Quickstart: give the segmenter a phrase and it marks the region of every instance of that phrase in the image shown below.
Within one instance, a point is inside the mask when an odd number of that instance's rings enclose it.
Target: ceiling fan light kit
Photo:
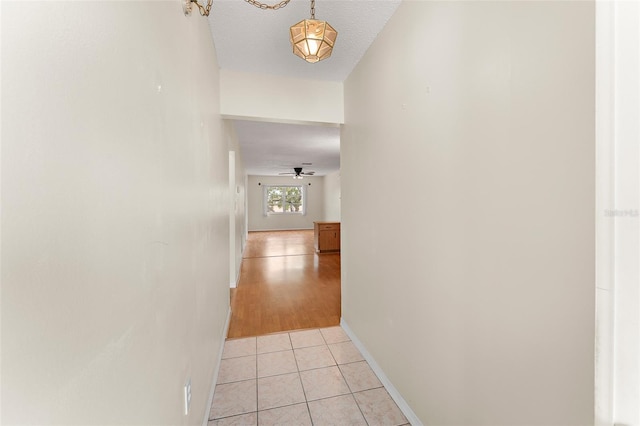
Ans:
[[[311,0],[311,18],[303,20],[290,27],[290,41],[294,54],[299,57],[310,63],[316,63],[331,56],[332,52],[338,33],[327,21],[315,20],[315,0]],[[202,16],[209,16],[213,0],[209,0],[206,6],[201,5],[197,0],[184,0],[183,7],[185,16],[189,16],[192,11],[192,3],[196,4]],[[261,9],[265,9],[276,10],[286,6],[291,0],[284,0],[277,4],[273,5],[269,5],[261,3],[256,0],[244,0],[248,3]]]
[[[279,173],[279,175],[293,175],[293,179],[303,179],[304,176],[312,176],[316,173],[313,171],[305,172],[301,171],[304,169],[301,167],[294,167],[294,172]]]

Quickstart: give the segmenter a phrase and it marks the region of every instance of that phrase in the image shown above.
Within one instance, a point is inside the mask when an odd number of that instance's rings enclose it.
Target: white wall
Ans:
[[[640,227],[638,215],[640,208],[640,84],[638,78],[640,71],[640,8],[637,2],[620,2],[616,4],[619,9],[617,24],[622,31],[617,34],[626,37],[618,44],[616,54],[616,87],[615,200],[615,213],[625,215],[608,219],[615,220],[615,333],[615,416],[616,423],[640,425]],[[628,215],[629,211],[634,211],[633,216]]]
[[[2,2],[2,254],[2,424],[203,424],[229,303],[228,152],[219,113],[217,63],[206,20],[198,15],[184,17],[181,2]],[[183,415],[183,385],[189,376],[192,381],[191,415]]]
[[[614,183],[615,157],[614,140],[615,142],[613,96],[615,88],[614,72],[615,68],[615,39],[613,30],[615,23],[614,6],[616,2],[596,2],[596,300],[595,385],[595,424],[599,426],[610,426],[614,424],[613,389],[614,368],[613,364],[614,336],[613,318],[614,306],[615,258],[614,253],[615,231],[613,219],[604,215],[606,211],[613,209],[615,197]]]
[[[313,123],[344,123],[344,109],[343,86],[342,82],[336,82],[289,78],[257,74],[252,74],[229,70],[220,70],[221,82],[221,113],[227,118],[239,118],[264,120],[274,122]],[[299,107],[302,98],[304,102],[304,108]]]
[[[339,170],[324,176],[324,221],[340,221],[341,201],[340,174]]]
[[[248,231],[313,229],[313,221],[322,221],[324,217],[324,178],[312,176],[305,177],[301,180],[295,180],[290,176],[283,177],[277,176],[249,176],[247,191],[248,225]],[[263,212],[263,188],[265,184],[276,185],[302,185],[306,187],[306,200],[307,206],[305,215],[271,215],[265,216]]]
[[[636,2],[597,2],[596,46],[597,64],[597,261],[596,269],[597,275],[596,394],[596,425],[640,425],[640,285],[640,243],[639,221],[640,181],[640,158],[638,143],[640,136],[638,117],[640,113],[640,90],[637,76],[640,68],[640,5]]]
[[[230,208],[230,286],[235,287],[239,278],[243,252],[245,246],[247,234],[246,223],[246,189],[245,187],[246,177],[243,159],[241,150],[234,126],[229,120],[225,120],[225,132],[227,136],[229,149],[229,178]]]
[[[594,422],[594,262],[595,240],[594,45],[594,2],[416,2],[404,1],[345,83],[345,123],[341,137],[343,321],[353,330],[424,424],[529,424],[586,425]],[[398,168],[398,173],[370,173],[381,164]]]

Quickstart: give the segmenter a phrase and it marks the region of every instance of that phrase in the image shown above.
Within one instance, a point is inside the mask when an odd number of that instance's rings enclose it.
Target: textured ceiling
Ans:
[[[220,68],[245,72],[315,80],[325,80],[343,82],[348,76],[399,5],[401,0],[315,0],[315,19],[326,20],[338,31],[338,37],[331,57],[315,64],[308,63],[294,55],[289,40],[289,26],[310,17],[310,1],[300,0],[291,0],[287,6],[277,10],[262,10],[242,0],[214,0],[209,20]],[[283,170],[281,166],[299,166],[303,162],[310,162],[319,176],[339,169],[339,128],[278,124],[259,122],[236,122],[235,126],[248,175],[276,175]],[[270,0],[263,3],[276,4],[281,0]]]
[[[262,10],[242,0],[214,0],[209,22],[217,52],[219,68],[241,71],[320,80],[344,81],[396,9],[401,0],[317,0],[315,5],[316,19],[328,21],[338,32],[338,37],[331,57],[316,64],[311,64],[293,55],[289,39],[289,29],[291,25],[310,17],[310,2],[303,0],[291,0],[287,6],[277,10]],[[274,4],[280,0],[268,0],[263,3]]]
[[[237,120],[235,126],[238,139],[242,141],[242,152],[246,170],[249,175],[276,175],[280,173],[292,172],[294,167],[302,167],[305,172],[314,171],[316,175],[321,176],[339,169],[340,163],[340,129],[336,127],[300,125],[293,124],[271,123]],[[313,163],[308,166],[302,163]]]

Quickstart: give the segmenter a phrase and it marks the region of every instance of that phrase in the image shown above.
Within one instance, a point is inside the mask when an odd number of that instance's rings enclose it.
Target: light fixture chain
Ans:
[[[315,19],[315,0],[311,0],[311,19]]]
[[[248,3],[263,10],[277,10],[286,6],[292,0],[284,0],[276,4],[272,5],[268,5],[260,2],[256,0],[244,0]]]
[[[202,5],[196,0],[189,0],[192,2],[190,3],[195,3],[198,8],[201,15],[202,16],[209,16],[212,6],[213,0],[208,0],[206,7]]]

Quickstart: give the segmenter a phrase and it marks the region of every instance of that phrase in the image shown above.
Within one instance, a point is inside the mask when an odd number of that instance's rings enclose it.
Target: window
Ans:
[[[264,185],[264,209],[266,215],[273,214],[305,214],[305,206],[304,202],[305,198],[304,186],[285,185],[275,186]]]

